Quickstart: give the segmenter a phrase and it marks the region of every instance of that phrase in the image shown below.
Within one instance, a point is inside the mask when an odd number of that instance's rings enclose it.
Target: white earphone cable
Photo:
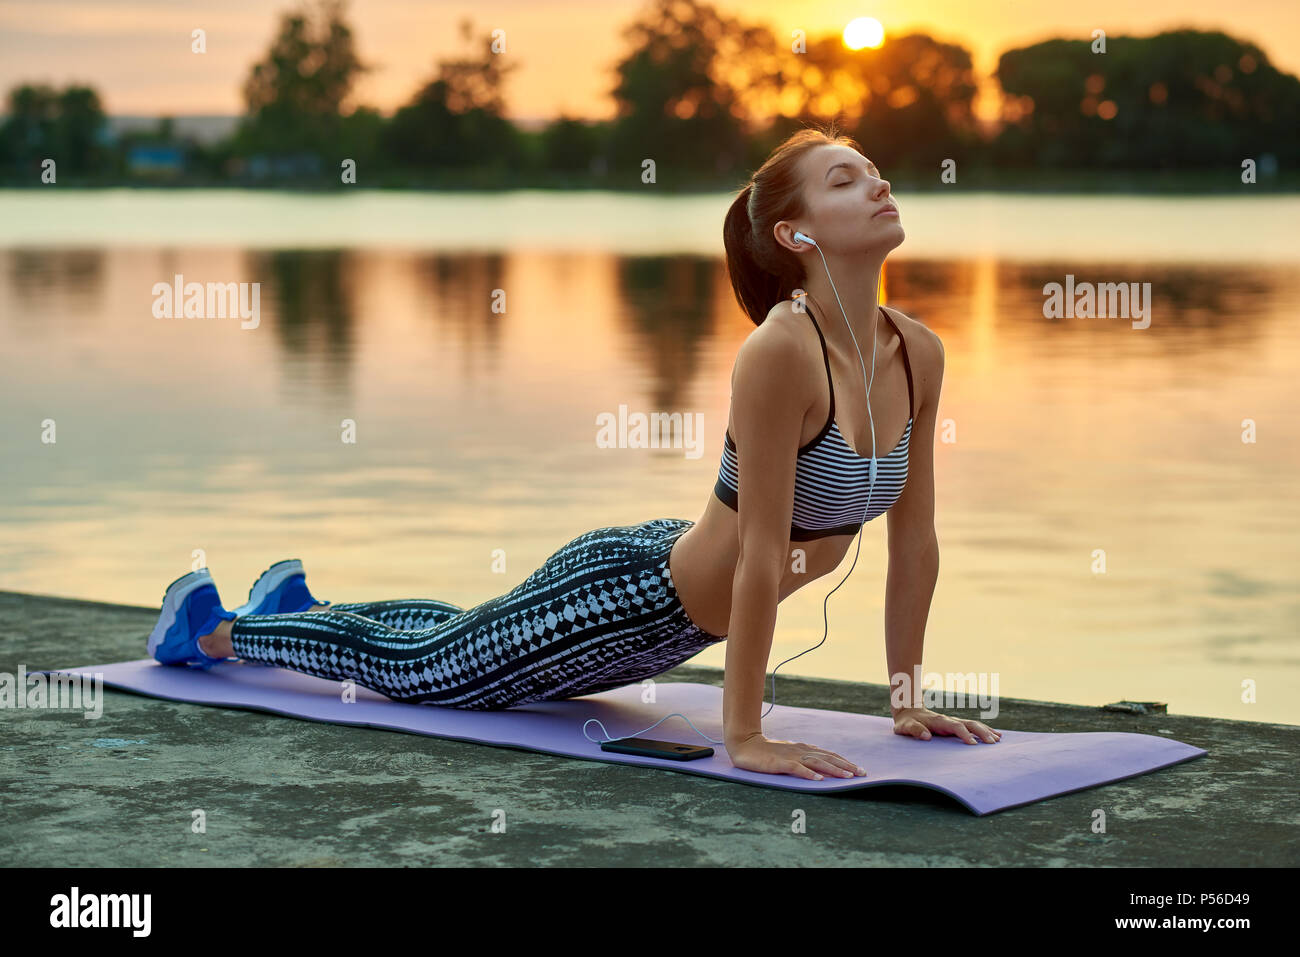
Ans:
[[[759,718],[765,718],[775,705],[775,674],[780,666],[820,647],[828,637],[829,627],[827,611],[830,596],[842,586],[854,570],[860,552],[862,527],[866,524],[878,471],[874,425],[870,405],[870,392],[874,379],[876,352],[875,319],[873,315],[872,335],[873,343],[873,360],[870,380],[866,384],[867,407],[872,441],[872,451],[869,463],[869,484],[867,501],[862,522],[856,534],[857,548],[853,562],[843,579],[827,595],[823,602],[824,636],[816,645],[780,662],[772,672],[772,702]],[[815,241],[800,232],[795,232],[794,237],[796,244],[806,242],[816,248],[820,256],[860,360],[864,381],[868,378],[861,351],[824,257]],[[673,712],[649,727],[618,738],[609,737],[608,732],[598,719],[593,718],[584,723],[582,731],[589,741],[600,743],[587,734],[586,727],[593,722],[597,723],[605,733],[609,742],[637,736],[657,726],[669,717],[680,716],[699,734],[713,744],[724,745],[725,742],[713,739],[699,729],[684,715],[679,712]]]

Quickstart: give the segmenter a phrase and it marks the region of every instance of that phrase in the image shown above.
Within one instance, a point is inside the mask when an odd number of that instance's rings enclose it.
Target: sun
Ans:
[[[852,50],[859,50],[865,48],[878,48],[883,42],[884,30],[880,22],[873,18],[864,17],[855,19],[847,24],[843,32],[843,41],[846,47]]]

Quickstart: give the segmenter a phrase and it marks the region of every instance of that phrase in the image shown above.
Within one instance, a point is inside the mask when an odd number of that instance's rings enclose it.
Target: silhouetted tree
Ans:
[[[562,114],[558,119],[547,125],[540,137],[541,160],[539,165],[548,170],[585,173],[600,172],[604,159],[602,149],[604,135],[599,124],[588,123]]]
[[[248,111],[238,137],[244,149],[274,152],[306,151],[335,153],[345,106],[357,77],[368,68],[356,56],[352,30],[344,19],[343,0],[318,0],[316,7],[306,6],[282,16],[279,30],[264,58],[253,66],[242,90]]]
[[[0,128],[0,162],[26,169],[36,166],[46,158],[54,159],[60,172],[82,173],[99,169],[105,161],[104,135],[106,119],[98,94],[89,87],[72,85],[59,92],[47,85],[22,85],[11,90],[8,99],[8,117]]]
[[[873,158],[879,156],[890,166],[936,169],[941,159],[958,156],[979,142],[972,104],[977,90],[970,51],[959,45],[940,42],[925,34],[915,33],[891,39],[878,50],[858,52],[870,94],[855,135]]]
[[[495,52],[491,35],[481,37],[482,53],[478,57],[438,61],[436,77],[417,92],[413,99],[395,113],[384,135],[384,149],[392,163],[407,167],[467,166],[502,169],[516,167],[522,161],[523,149],[518,131],[503,115],[504,98],[502,87],[506,76],[518,66],[502,62],[505,54]],[[473,31],[471,21],[462,19],[460,27],[464,41],[471,42]]]
[[[1108,37],[1106,53],[1092,53],[1090,39],[1055,39],[1002,54],[996,74],[1008,98],[1005,108],[1007,126],[996,142],[996,155],[1001,163],[1034,166],[1135,168],[1237,166],[1243,158],[1268,151],[1291,163],[1300,158],[1300,79],[1278,71],[1259,47],[1218,32],[1178,30],[1147,37]]]
[[[721,16],[714,8],[691,0],[654,0],[652,6],[622,33],[632,50],[615,68],[619,77],[613,90],[617,114],[611,132],[611,163],[625,171],[633,183],[645,158],[656,160],[658,182],[663,183],[670,169],[698,170],[714,173],[734,168],[746,154],[742,111],[734,91],[718,74],[719,43],[728,35],[737,35],[744,30],[735,19]]]

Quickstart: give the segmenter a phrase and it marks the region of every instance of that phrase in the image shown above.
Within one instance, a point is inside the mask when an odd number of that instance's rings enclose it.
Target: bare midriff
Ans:
[[[686,614],[697,626],[714,635],[725,636],[729,627],[733,586],[739,553],[738,514],[711,494],[703,515],[674,542],[669,559],[673,582]],[[854,535],[838,535],[813,540],[788,542],[788,558],[779,586],[778,603],[805,585],[830,573],[840,565],[853,539]]]

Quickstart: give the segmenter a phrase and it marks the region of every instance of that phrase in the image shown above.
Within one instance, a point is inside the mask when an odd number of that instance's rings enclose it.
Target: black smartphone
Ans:
[[[681,744],[682,743],[643,738],[632,737],[611,741],[602,742],[601,747],[604,751],[683,761],[707,757],[714,754],[713,748],[705,746],[701,747]]]

